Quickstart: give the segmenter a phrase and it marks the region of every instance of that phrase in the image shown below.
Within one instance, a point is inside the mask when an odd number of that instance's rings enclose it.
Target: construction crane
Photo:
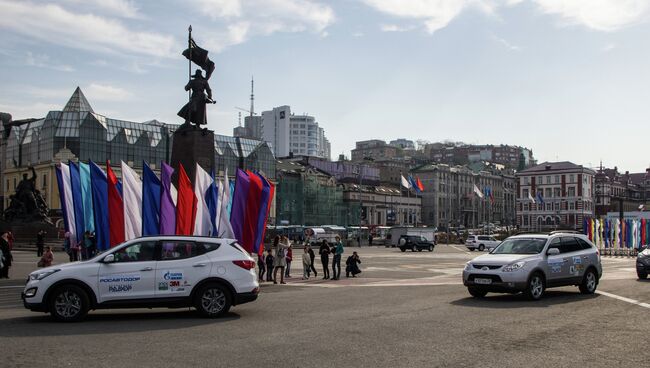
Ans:
[[[252,112],[249,110],[244,108],[238,107],[235,106],[234,108],[245,112],[251,115],[257,115],[257,113],[253,112]]]

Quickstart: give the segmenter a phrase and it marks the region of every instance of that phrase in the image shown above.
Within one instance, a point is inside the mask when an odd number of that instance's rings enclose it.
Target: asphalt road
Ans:
[[[263,285],[261,297],[256,302],[232,308],[229,316],[216,320],[202,319],[189,310],[124,310],[91,312],[85,322],[72,324],[55,323],[43,314],[30,312],[17,305],[20,288],[10,287],[21,284],[34,256],[18,252],[14,279],[0,281],[0,366],[5,367],[300,367],[337,367],[348,366],[371,367],[586,367],[646,367],[650,358],[647,342],[650,335],[650,282],[636,281],[633,258],[603,258],[604,276],[598,290],[604,293],[584,297],[573,287],[551,289],[541,302],[529,302],[519,295],[490,294],[484,299],[472,299],[460,282],[460,272],[465,262],[477,254],[442,245],[432,253],[404,253],[387,248],[361,249],[363,277],[335,282],[316,279],[301,281],[301,266],[295,269],[288,285]]]

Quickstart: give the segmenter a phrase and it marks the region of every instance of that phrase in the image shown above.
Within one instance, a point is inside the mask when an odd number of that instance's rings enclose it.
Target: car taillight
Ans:
[[[254,261],[246,260],[236,260],[238,261],[233,261],[234,264],[238,266],[247,270],[249,270],[255,268],[255,263]]]

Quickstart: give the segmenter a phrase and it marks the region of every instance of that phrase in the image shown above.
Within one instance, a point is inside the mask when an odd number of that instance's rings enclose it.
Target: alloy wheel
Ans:
[[[78,294],[74,292],[69,290],[65,290],[57,296],[54,303],[54,307],[57,314],[67,319],[72,318],[78,315],[81,310],[81,305],[82,303],[81,298]]]
[[[224,308],[226,304],[226,297],[222,290],[215,288],[208,288],[203,294],[201,300],[201,304],[203,309],[207,312],[211,314],[217,314],[221,312]]]

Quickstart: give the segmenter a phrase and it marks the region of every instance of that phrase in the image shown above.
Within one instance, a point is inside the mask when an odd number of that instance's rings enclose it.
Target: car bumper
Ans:
[[[21,298],[23,302],[24,307],[32,311],[41,312],[46,312],[47,310],[47,306],[45,303],[37,302],[31,302],[27,300],[30,299],[34,299],[32,298],[26,298],[25,292],[21,292]]]
[[[234,305],[238,305],[248,303],[254,301],[258,298],[259,292],[259,288],[252,292],[244,293],[237,293],[235,296],[234,301]]]
[[[637,271],[645,272],[646,273],[650,273],[650,259],[642,259],[644,260],[637,259],[636,263],[636,267]]]
[[[500,272],[485,272],[463,271],[463,284],[467,287],[476,287],[487,291],[500,292],[517,292],[525,290],[527,285],[525,278],[525,273],[521,272],[506,273]],[[475,281],[477,279],[488,279],[492,280],[489,284],[479,283]]]

